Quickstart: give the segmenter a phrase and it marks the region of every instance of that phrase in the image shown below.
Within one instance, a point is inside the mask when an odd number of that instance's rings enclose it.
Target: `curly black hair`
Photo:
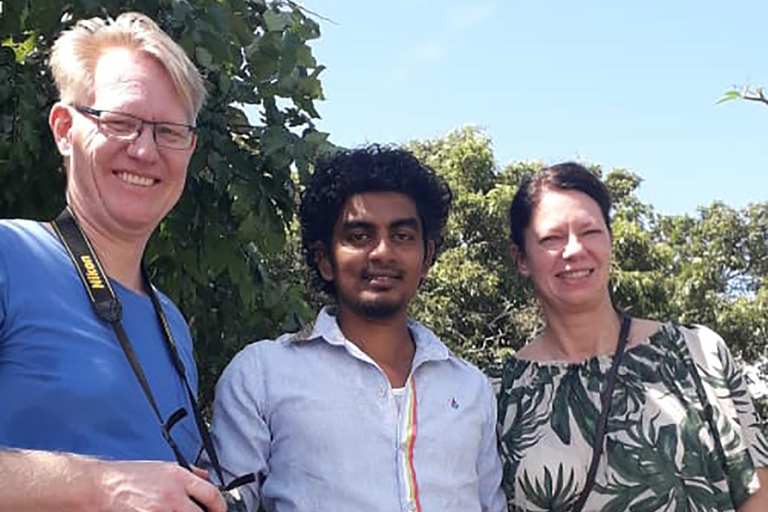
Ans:
[[[302,232],[302,245],[306,263],[314,273],[316,286],[333,297],[335,293],[334,283],[324,280],[319,271],[316,256],[318,241],[327,249],[331,246],[334,225],[346,200],[353,195],[368,192],[398,192],[406,195],[414,201],[423,228],[424,242],[433,241],[436,256],[442,247],[442,233],[446,223],[453,197],[447,182],[430,168],[420,163],[412,153],[404,149],[386,145],[372,144],[349,150],[341,150],[317,162],[310,183],[302,195],[299,213]]]

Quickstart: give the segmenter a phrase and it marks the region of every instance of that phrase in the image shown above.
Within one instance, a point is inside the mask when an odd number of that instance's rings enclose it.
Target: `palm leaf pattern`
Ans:
[[[568,512],[573,506],[578,496],[578,490],[574,483],[574,474],[571,470],[567,481],[564,476],[564,469],[561,463],[558,467],[556,478],[554,480],[548,468],[545,468],[544,479],[542,483],[537,479],[531,480],[527,472],[524,472],[522,485],[525,493],[529,501],[542,510],[549,510],[559,512]]]
[[[538,385],[526,388],[520,387],[503,390],[499,397],[499,409],[509,412],[506,420],[500,416],[505,430],[501,440],[501,451],[504,462],[504,477],[503,482],[509,482],[517,472],[518,466],[526,451],[536,445],[541,436],[540,427],[549,421],[549,412],[547,408],[542,406],[552,390],[552,380],[548,372],[542,372],[537,380]],[[521,360],[517,366],[525,367],[529,364]],[[514,487],[505,489],[508,495],[514,492]],[[511,373],[516,372],[526,368],[518,368]],[[515,403],[515,407],[508,406]]]
[[[768,444],[762,435],[746,383],[723,341],[709,329],[666,324],[644,342],[628,349],[621,363],[613,395],[604,451],[597,473],[596,483],[584,510],[648,512],[665,511],[734,511],[757,487],[755,467],[768,466]],[[583,487],[600,409],[600,394],[612,358],[599,356],[578,365],[562,363],[534,363],[510,358],[505,367],[499,399],[500,440],[504,465],[504,485],[512,511],[568,511]],[[712,422],[706,421],[705,408],[708,403],[712,405]],[[723,456],[716,450],[715,435],[722,441]]]

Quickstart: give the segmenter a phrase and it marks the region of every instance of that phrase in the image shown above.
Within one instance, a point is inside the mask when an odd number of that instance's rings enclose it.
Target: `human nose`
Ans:
[[[135,139],[130,144],[128,148],[129,154],[134,157],[153,160],[157,157],[158,153],[155,137],[154,125],[147,122],[143,122]]]
[[[384,236],[379,238],[372,248],[370,255],[372,259],[385,259],[392,256],[392,243],[388,236]]]
[[[573,256],[579,253],[583,249],[583,245],[581,240],[579,236],[575,234],[572,234],[568,236],[565,247],[563,249],[563,258],[568,258]]]

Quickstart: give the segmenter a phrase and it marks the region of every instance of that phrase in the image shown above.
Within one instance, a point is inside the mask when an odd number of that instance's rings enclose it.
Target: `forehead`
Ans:
[[[100,55],[94,70],[94,99],[94,107],[107,110],[119,110],[150,118],[183,121],[186,117],[183,105],[167,70],[153,57],[147,54],[126,48],[109,48]]]
[[[599,204],[586,194],[579,191],[546,188],[542,190],[540,198],[533,211],[531,227],[535,229],[545,229],[551,227],[556,227],[562,224],[581,223],[585,224],[596,223],[605,224]]]
[[[350,196],[344,203],[342,207],[336,223],[336,228],[340,228],[349,223],[364,223],[379,226],[388,226],[395,222],[412,219],[420,226],[418,211],[414,201],[408,196],[402,193],[394,192],[366,192]]]

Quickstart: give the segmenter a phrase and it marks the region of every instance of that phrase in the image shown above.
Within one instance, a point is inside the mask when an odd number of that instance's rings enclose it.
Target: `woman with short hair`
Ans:
[[[499,397],[499,415],[505,488],[512,510],[615,511],[635,510],[768,511],[768,448],[743,378],[721,337],[707,328],[628,317],[613,304],[608,286],[612,258],[610,217],[611,197],[602,182],[580,164],[566,163],[550,167],[522,184],[510,207],[513,256],[521,273],[531,279],[544,316],[544,330],[506,362]]]

